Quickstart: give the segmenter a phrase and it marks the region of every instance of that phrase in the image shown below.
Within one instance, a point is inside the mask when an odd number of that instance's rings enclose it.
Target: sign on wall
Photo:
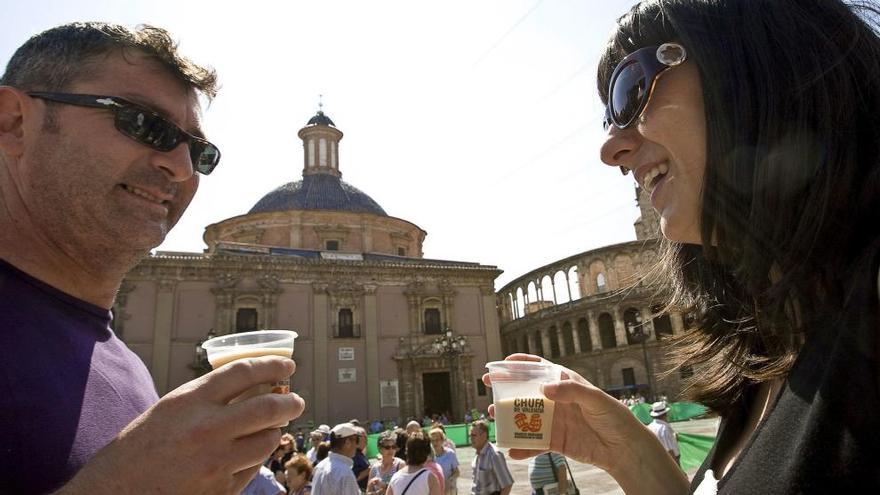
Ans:
[[[338,371],[338,383],[348,383],[357,381],[356,376],[356,368],[339,368]]]
[[[350,361],[355,359],[355,349],[352,347],[340,347],[338,350],[338,360],[343,361]]]
[[[384,380],[380,382],[380,391],[381,403],[380,407],[399,407],[398,390],[398,380]]]

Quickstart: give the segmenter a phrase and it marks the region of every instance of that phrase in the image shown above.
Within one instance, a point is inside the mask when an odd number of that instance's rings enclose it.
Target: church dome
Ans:
[[[332,210],[363,213],[372,213],[383,216],[388,216],[383,208],[369,196],[355,187],[343,181],[338,177],[326,174],[304,175],[303,180],[285,184],[267,194],[250,210],[248,214],[294,210]]]

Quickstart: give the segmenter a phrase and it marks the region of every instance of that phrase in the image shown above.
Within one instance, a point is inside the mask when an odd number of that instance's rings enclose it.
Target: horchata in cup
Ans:
[[[555,408],[555,403],[542,395],[541,384],[558,381],[561,377],[561,370],[557,365],[545,362],[523,361],[497,361],[486,364],[491,380],[495,410],[496,443],[499,447],[544,450],[549,449]]]
[[[216,369],[230,362],[241,359],[273,355],[292,358],[295,338],[299,335],[295,332],[287,330],[261,330],[257,331],[231,334],[213,338],[203,343],[202,346],[213,369]],[[282,381],[257,385],[231,401],[236,402],[265,393],[274,393],[285,394],[290,392],[289,378]]]

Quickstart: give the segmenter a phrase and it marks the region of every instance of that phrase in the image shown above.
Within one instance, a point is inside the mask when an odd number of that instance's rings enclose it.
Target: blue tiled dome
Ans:
[[[249,214],[279,211],[298,210],[332,210],[378,214],[384,216],[388,216],[382,207],[366,194],[335,176],[326,174],[305,175],[303,180],[286,184],[268,193],[250,210]]]

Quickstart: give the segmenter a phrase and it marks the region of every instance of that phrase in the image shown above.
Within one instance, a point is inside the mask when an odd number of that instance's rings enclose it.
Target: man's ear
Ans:
[[[29,97],[22,92],[10,86],[0,86],[0,151],[8,156],[17,157],[24,153],[25,134],[24,117],[28,113],[25,107],[28,103],[24,100]]]

